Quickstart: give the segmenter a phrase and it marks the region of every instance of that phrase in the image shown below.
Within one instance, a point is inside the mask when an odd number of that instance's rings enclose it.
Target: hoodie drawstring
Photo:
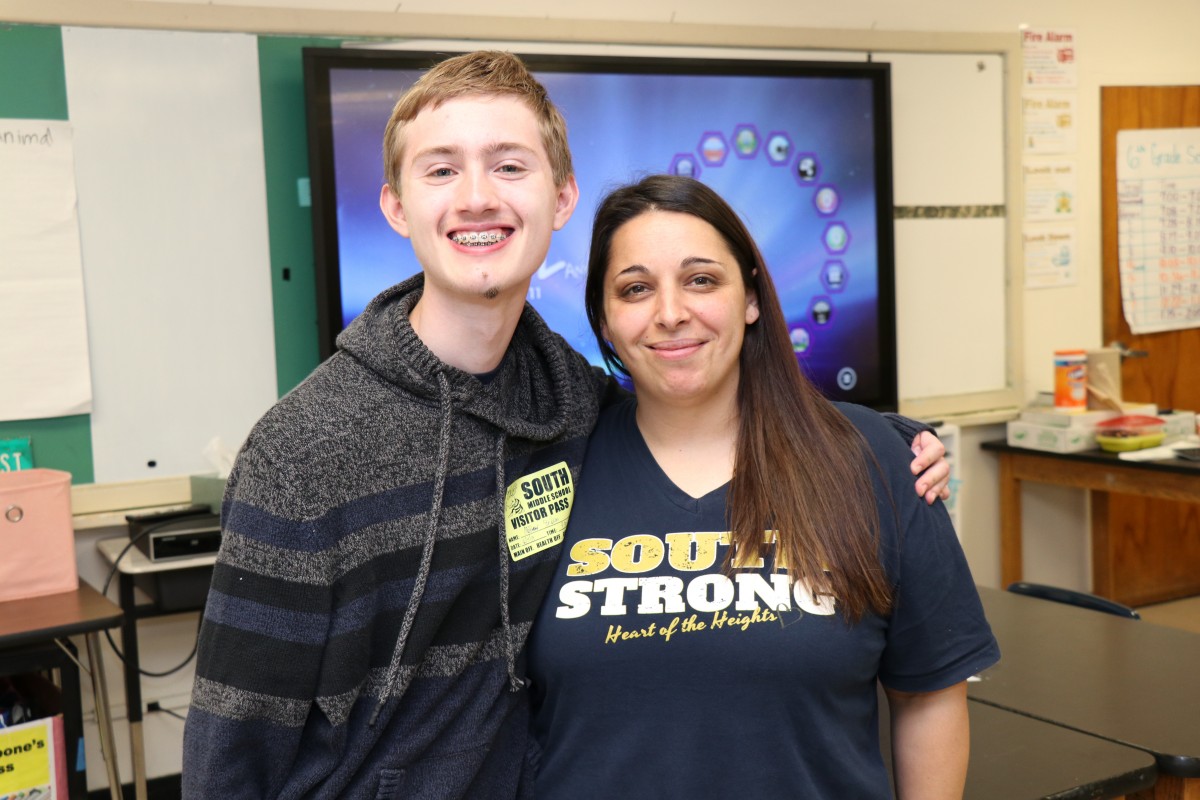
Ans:
[[[496,438],[495,462],[496,466],[496,496],[499,542],[499,600],[510,691],[517,692],[526,684],[516,673],[516,656],[511,627],[509,602],[510,564],[505,522],[506,516],[505,499],[506,489],[505,464],[505,435],[502,431]]]
[[[443,372],[437,371],[441,417],[439,433],[437,470],[435,476],[433,496],[420,564],[385,680],[380,693],[379,701],[368,722],[369,727],[373,727],[388,698],[400,668],[404,651],[423,595],[430,570],[440,517],[448,468],[451,433],[452,409],[449,381]],[[395,696],[403,695],[411,676],[396,686]]]

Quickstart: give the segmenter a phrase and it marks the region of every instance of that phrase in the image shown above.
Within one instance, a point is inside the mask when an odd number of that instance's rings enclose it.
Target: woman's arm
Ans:
[[[893,772],[898,800],[950,800],[962,800],[965,783],[969,751],[969,728],[966,685],[965,680],[942,690],[920,693],[899,692],[885,687],[890,709]]]

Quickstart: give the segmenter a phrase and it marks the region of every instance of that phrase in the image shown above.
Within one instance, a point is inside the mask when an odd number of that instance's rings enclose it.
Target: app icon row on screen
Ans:
[[[736,125],[730,138],[720,131],[707,130],[702,133],[694,151],[676,153],[668,170],[672,174],[699,179],[704,169],[724,167],[732,154],[736,159],[749,160],[761,156],[773,166],[787,168],[801,187],[814,189],[812,200],[815,212],[822,217],[832,217],[841,207],[841,195],[836,185],[829,183],[817,183],[821,173],[820,157],[814,152],[798,152],[790,136],[785,131],[769,131],[764,138],[756,125],[747,123]],[[794,324],[790,330],[791,341],[797,356],[807,353],[813,345],[813,332],[831,325],[835,312],[834,295],[843,291],[850,276],[843,260],[826,260],[820,274],[821,285],[828,294],[816,296],[811,301],[803,324]],[[830,256],[842,255],[850,246],[851,236],[848,226],[842,221],[829,221],[821,235],[821,244]],[[840,369],[837,375],[837,386],[847,392],[857,384],[857,373],[849,366]]]

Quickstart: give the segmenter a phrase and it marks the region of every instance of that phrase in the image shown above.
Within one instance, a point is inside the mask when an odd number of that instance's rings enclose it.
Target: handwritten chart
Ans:
[[[1118,252],[1123,312],[1132,332],[1136,334],[1200,327],[1200,128],[1126,130],[1117,132]]]
[[[79,231],[76,202],[72,130],[68,122],[48,120],[0,119],[0,420],[19,420],[79,414],[90,411],[92,397]]]

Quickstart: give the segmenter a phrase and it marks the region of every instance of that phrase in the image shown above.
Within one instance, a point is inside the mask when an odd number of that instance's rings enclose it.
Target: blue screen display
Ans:
[[[566,118],[581,200],[569,224],[554,236],[546,261],[532,279],[528,298],[549,324],[595,364],[602,363],[582,307],[591,219],[598,201],[612,188],[655,172],[693,175],[719,192],[742,216],[760,246],[781,297],[794,348],[802,367],[828,396],[884,408],[896,407],[890,155],[886,65],[775,64],[775,75],[759,61],[743,75],[735,62],[693,63],[666,60],[650,69],[643,58],[633,72],[623,69],[621,59],[593,60],[575,69],[555,61],[552,68],[528,56],[529,65]],[[433,59],[398,53],[357,60],[338,50],[326,70],[328,125],[317,127],[318,151],[331,154],[333,164],[322,226],[334,208],[332,230],[323,231],[337,262],[324,270],[340,295],[340,325],[348,324],[377,293],[420,270],[409,243],[388,226],[377,205],[383,178],[381,144],[384,128],[395,101]]]

